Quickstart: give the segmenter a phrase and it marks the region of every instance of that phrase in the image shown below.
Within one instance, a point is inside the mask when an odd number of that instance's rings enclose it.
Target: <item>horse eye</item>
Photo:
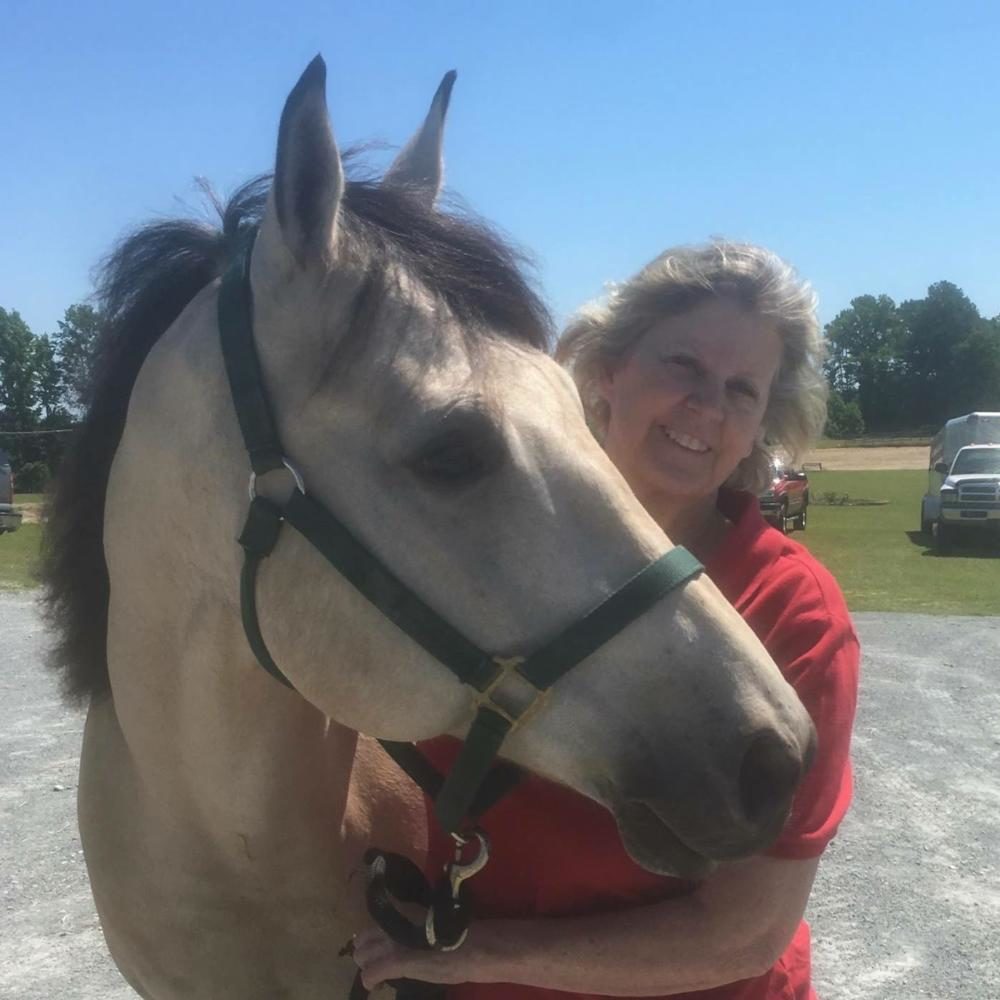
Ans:
[[[423,446],[411,460],[409,464],[414,473],[429,485],[448,488],[459,488],[471,485],[485,476],[499,463],[501,448],[495,433],[471,432],[467,429],[454,429],[438,434]]]

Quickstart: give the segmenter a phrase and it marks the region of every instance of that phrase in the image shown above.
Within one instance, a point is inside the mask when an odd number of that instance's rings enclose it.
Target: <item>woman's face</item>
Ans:
[[[713,495],[752,450],[767,405],[770,387],[781,361],[782,343],[771,323],[729,301],[716,298],[681,315],[663,319],[639,339],[628,355],[602,377],[601,391],[611,410],[604,446],[639,498],[649,505],[655,498],[693,498]]]

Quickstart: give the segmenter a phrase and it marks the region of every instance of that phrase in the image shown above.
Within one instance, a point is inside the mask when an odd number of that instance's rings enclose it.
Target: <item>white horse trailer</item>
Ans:
[[[921,529],[943,543],[956,532],[993,526],[1000,529],[1000,412],[974,412],[948,421],[931,442],[929,458],[928,488],[921,504]]]

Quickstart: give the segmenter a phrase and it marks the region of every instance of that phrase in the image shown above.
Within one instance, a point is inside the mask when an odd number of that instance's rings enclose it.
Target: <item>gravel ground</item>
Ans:
[[[809,909],[815,937],[814,977],[822,1000],[1000,1000],[1000,698],[995,677],[1000,665],[1000,619],[866,613],[855,616],[864,647],[862,700],[855,740],[857,788],[854,808],[825,857]],[[0,896],[4,905],[0,939],[0,998],[11,1000],[126,1000],[134,995],[117,974],[105,948],[90,899],[75,821],[76,766],[83,717],[59,704],[51,678],[38,667],[44,636],[32,595],[0,595]]]
[[[76,823],[75,798],[83,715],[61,705],[52,678],[39,666],[44,634],[32,596],[0,594],[0,899],[4,908],[0,935],[0,997],[4,1000],[123,1000],[137,996],[121,979],[107,952],[89,890]]]
[[[919,997],[951,1000],[1000,1000],[1000,661],[1000,619],[863,613],[854,615],[863,646],[862,698],[855,735],[856,798],[851,812],[824,858],[809,910],[815,938],[815,976],[822,1000],[906,1000]]]

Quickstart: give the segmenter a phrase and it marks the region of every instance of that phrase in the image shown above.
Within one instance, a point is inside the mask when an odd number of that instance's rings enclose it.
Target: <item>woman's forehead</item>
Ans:
[[[727,302],[712,302],[676,316],[666,317],[655,323],[641,339],[651,349],[661,349],[665,347],[682,348],[705,360],[727,361],[740,366],[768,370],[780,361],[782,343],[773,323],[756,313]]]

